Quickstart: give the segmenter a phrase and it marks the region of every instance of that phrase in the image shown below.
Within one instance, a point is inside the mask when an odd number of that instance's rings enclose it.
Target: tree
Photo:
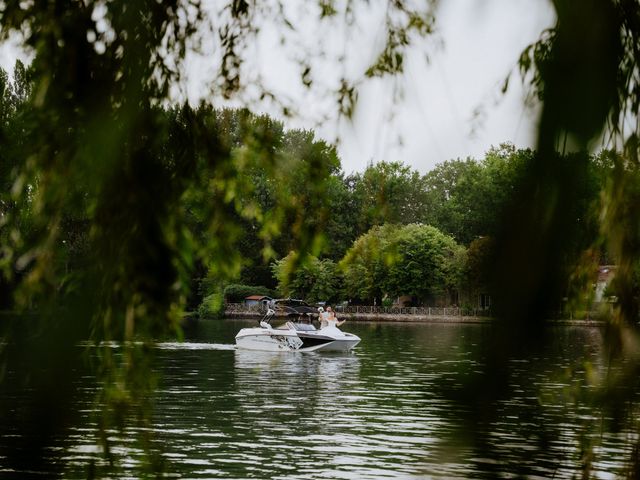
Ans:
[[[264,115],[256,116],[245,110],[220,110],[205,109],[210,120],[209,131],[212,138],[223,138],[233,160],[234,168],[241,177],[233,180],[232,207],[228,212],[226,235],[233,239],[233,249],[225,252],[226,260],[232,259],[236,268],[226,276],[250,284],[260,284],[275,288],[275,280],[272,276],[270,262],[285,255],[303,240],[317,253],[334,245],[326,240],[327,225],[332,225],[335,215],[330,214],[336,203],[335,196],[324,192],[335,191],[339,173],[340,163],[334,148],[315,136],[313,132],[304,130],[285,130],[282,123]],[[189,228],[203,244],[213,236],[206,229],[207,203],[216,197],[206,194],[217,181],[214,169],[203,169],[189,195],[186,208],[190,215]],[[208,275],[205,268],[199,272],[199,276]],[[217,277],[219,273],[214,269],[210,274]]]
[[[409,295],[418,299],[423,302],[430,302],[439,296],[446,295],[451,299],[453,293],[460,287],[465,249],[457,244],[454,239],[444,234],[434,227],[426,225],[413,224],[402,227],[395,239],[393,248],[397,252],[397,256],[390,266],[384,282],[384,287],[388,296],[396,297],[403,295]]]
[[[466,252],[466,256],[463,271],[463,288],[470,295],[474,295],[480,293],[485,293],[489,291],[491,287],[491,266],[495,259],[494,242],[491,237],[482,237],[472,241]]]
[[[405,224],[422,221],[426,204],[426,193],[422,179],[418,172],[399,162],[380,162],[368,166],[364,173],[355,179],[354,192],[362,209],[360,213],[359,227],[361,232],[365,232],[373,226],[388,223]]]
[[[375,226],[366,233],[358,238],[347,252],[339,264],[340,269],[344,272],[345,284],[345,294],[350,300],[355,300],[371,302],[375,300],[380,304],[385,292],[382,285],[389,265],[395,261],[396,252],[392,249],[398,230],[398,225],[386,224],[381,226]]]
[[[340,299],[342,278],[335,263],[329,259],[320,260],[315,256],[308,257],[299,263],[299,254],[291,251],[286,257],[274,263],[273,267],[274,275],[278,281],[278,290],[283,296],[303,299],[311,302],[328,301],[333,302]]]
[[[349,298],[365,301],[375,300],[380,305],[383,297],[409,295],[416,297],[419,301],[430,302],[434,297],[455,291],[461,281],[464,248],[457,245],[452,238],[443,234],[437,229],[428,225],[414,224],[403,226],[389,224],[373,228],[357,240],[340,263],[345,279],[345,292]]]
[[[500,212],[504,211],[519,180],[524,174],[527,166],[532,160],[533,152],[529,150],[517,149],[511,144],[503,144],[496,148],[491,148],[480,161],[473,159],[447,161],[438,165],[431,171],[426,174],[424,180],[428,194],[428,206],[425,212],[425,221],[452,236],[459,242],[467,245],[479,237],[496,235],[499,226]]]
[[[361,232],[358,226],[360,213],[362,209],[361,200],[354,191],[353,178],[340,173],[329,177],[327,187],[327,200],[329,204],[328,208],[330,213],[321,228],[326,239],[326,256],[334,261],[339,261]]]
[[[425,215],[425,221],[452,236],[462,243],[467,243],[482,234],[487,220],[489,216],[484,208],[488,200],[486,169],[479,163],[471,159],[444,162],[425,175],[425,182],[429,200]]]

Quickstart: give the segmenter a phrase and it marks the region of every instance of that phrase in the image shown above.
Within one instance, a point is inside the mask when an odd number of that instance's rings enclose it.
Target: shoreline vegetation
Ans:
[[[396,309],[406,311],[402,313],[367,313],[364,309],[372,307],[358,307],[363,309],[363,312],[346,312],[335,309],[338,316],[349,321],[377,323],[381,322],[402,323],[466,323],[489,324],[496,320],[494,317],[483,315],[479,312],[467,312],[463,309],[453,308],[427,308],[409,307]],[[550,326],[571,326],[604,327],[606,322],[587,314],[587,317],[582,319],[568,318],[549,319],[545,322]],[[249,318],[259,318],[264,314],[261,310],[253,308],[240,308],[240,305],[232,304],[231,308],[226,308],[221,318],[230,318],[236,319]],[[413,313],[412,310],[432,310],[432,313]],[[220,318],[211,316],[207,318]]]

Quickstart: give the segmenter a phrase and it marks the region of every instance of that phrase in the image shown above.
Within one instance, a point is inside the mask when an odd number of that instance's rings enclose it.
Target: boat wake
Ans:
[[[148,345],[163,350],[208,350],[231,351],[236,350],[236,346],[233,344],[207,343],[183,342],[161,342]],[[102,342],[97,344],[90,342],[82,342],[79,346],[86,347],[101,347],[120,348],[123,346],[123,342]],[[133,344],[144,344],[141,342],[130,342]]]
[[[180,342],[166,342],[155,344],[156,348],[167,350],[236,350],[236,346],[232,344],[204,343]]]

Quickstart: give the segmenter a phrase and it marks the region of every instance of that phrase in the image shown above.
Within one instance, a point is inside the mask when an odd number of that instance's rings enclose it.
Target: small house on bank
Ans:
[[[274,299],[268,296],[256,295],[252,295],[245,298],[243,302],[245,306],[250,306],[261,305],[266,308],[271,301]]]

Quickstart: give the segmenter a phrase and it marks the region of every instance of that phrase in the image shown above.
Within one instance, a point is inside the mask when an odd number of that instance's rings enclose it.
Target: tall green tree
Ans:
[[[445,235],[434,227],[420,224],[413,224],[402,226],[387,224],[372,229],[356,241],[340,263],[345,279],[345,293],[350,299],[370,302],[374,300],[380,305],[383,297],[388,296],[394,297],[408,295],[415,297],[419,302],[430,303],[435,297],[453,293],[461,283],[465,249],[457,244],[450,236]]]
[[[372,304],[374,300],[380,304],[385,292],[383,286],[383,282],[389,267],[395,260],[396,253],[393,247],[399,226],[391,224],[372,227],[368,232],[358,238],[346,253],[344,258],[340,261],[339,266],[344,273],[345,283],[345,294],[350,301],[361,301]]]
[[[342,291],[342,277],[335,263],[329,259],[321,260],[314,256],[306,257],[300,264],[298,252],[290,252],[287,256],[273,264],[274,275],[278,281],[278,290],[283,296],[297,298],[313,302],[326,301],[333,302],[340,299]]]
[[[438,165],[425,175],[425,184],[428,195],[428,205],[424,212],[424,219],[427,223],[435,226],[463,243],[467,243],[482,233],[489,216],[485,208],[488,201],[487,190],[487,173],[481,164],[471,159],[447,161]]]
[[[481,160],[472,159],[447,161],[438,165],[431,171],[426,174],[424,180],[428,194],[428,205],[425,211],[425,221],[452,236],[458,241],[467,245],[477,238],[495,235],[499,226],[500,212],[504,211],[517,185],[533,155],[531,150],[516,149],[513,145],[503,144],[496,148],[491,148]]]
[[[373,226],[388,223],[405,224],[422,221],[426,205],[426,193],[424,184],[418,172],[399,162],[380,162],[368,166],[362,175],[357,176],[354,186],[354,193],[361,207],[359,225],[361,232],[365,232]]]
[[[245,283],[276,287],[269,264],[275,259],[283,257],[292,249],[296,248],[303,237],[309,235],[304,241],[317,253],[332,248],[333,240],[329,242],[327,237],[328,227],[334,217],[332,213],[336,202],[329,190],[335,191],[335,185],[340,183],[338,179],[340,163],[334,148],[315,136],[313,132],[302,130],[285,130],[283,124],[267,116],[256,116],[245,110],[226,110],[216,111],[207,107],[202,107],[197,111],[210,119],[207,127],[212,138],[222,138],[232,157],[237,173],[241,178],[228,185],[236,190],[225,194],[232,195],[227,219],[228,237],[233,239],[234,248],[226,252],[227,259],[233,259],[234,268],[226,277],[237,278]],[[210,192],[216,181],[215,170],[203,169],[187,198],[187,210],[190,214],[189,228],[205,244],[212,235],[207,230],[207,202],[217,200]],[[207,268],[199,268],[196,275],[207,276]],[[213,268],[210,275],[215,276],[219,273]]]
[[[434,227],[426,225],[411,224],[401,228],[394,240],[393,248],[397,255],[389,267],[383,283],[386,294],[392,297],[407,295],[414,297],[421,302],[430,303],[437,297],[447,296],[450,302],[455,292],[459,289],[462,282],[463,268],[465,257],[465,248],[457,244],[453,238],[444,234]]]

